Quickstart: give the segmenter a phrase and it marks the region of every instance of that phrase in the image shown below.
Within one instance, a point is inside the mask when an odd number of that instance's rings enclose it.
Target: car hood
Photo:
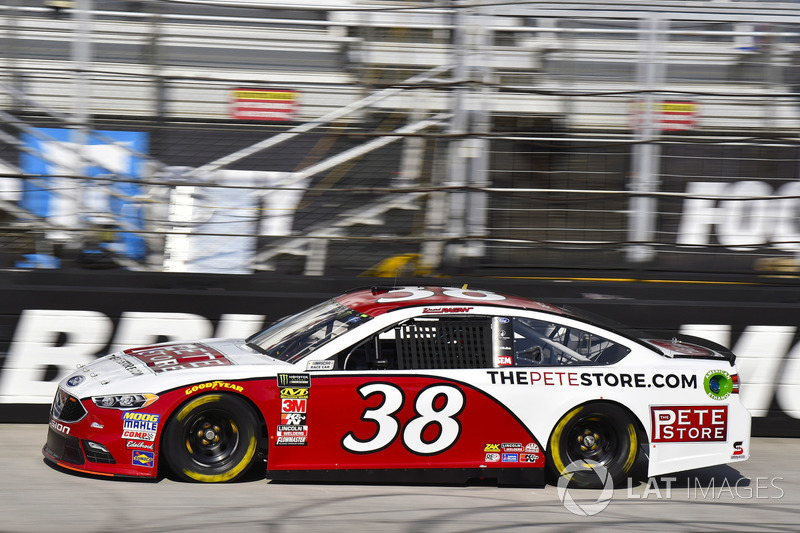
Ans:
[[[165,343],[151,346],[132,348],[110,354],[80,368],[61,381],[61,387],[79,396],[92,393],[92,384],[105,386],[113,384],[124,386],[127,380],[136,391],[146,382],[156,382],[149,389],[164,389],[169,384],[184,383],[206,379],[213,373],[231,380],[237,376],[244,377],[253,373],[241,367],[255,365],[270,366],[286,364],[261,354],[248,347],[244,340],[222,339],[208,339],[199,341],[180,343]]]

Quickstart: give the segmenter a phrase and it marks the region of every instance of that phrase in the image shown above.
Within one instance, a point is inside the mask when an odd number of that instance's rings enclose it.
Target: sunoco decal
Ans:
[[[142,466],[150,468],[153,468],[154,464],[154,452],[136,450],[132,452],[132,464],[135,466]]]

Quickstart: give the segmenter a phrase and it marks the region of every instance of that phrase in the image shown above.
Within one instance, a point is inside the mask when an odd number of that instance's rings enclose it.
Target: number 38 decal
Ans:
[[[357,389],[363,400],[377,393],[382,396],[382,402],[377,407],[366,409],[360,419],[373,421],[377,425],[377,429],[371,437],[365,440],[358,439],[352,432],[346,433],[341,442],[343,448],[353,453],[363,454],[372,453],[385,449],[393,443],[401,433],[404,447],[415,454],[424,455],[432,455],[444,452],[455,444],[461,432],[461,425],[456,417],[463,411],[466,402],[464,394],[460,389],[450,385],[432,385],[421,390],[414,401],[414,411],[416,415],[407,422],[401,432],[401,424],[396,416],[403,407],[405,397],[401,388],[389,383],[382,382],[363,385]],[[428,440],[424,436],[428,427],[436,426],[435,436]]]

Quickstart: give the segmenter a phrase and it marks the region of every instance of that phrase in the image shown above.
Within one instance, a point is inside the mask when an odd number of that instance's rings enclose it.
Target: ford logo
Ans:
[[[71,387],[77,386],[78,385],[84,381],[85,377],[81,375],[79,375],[71,378],[67,381],[67,385]]]

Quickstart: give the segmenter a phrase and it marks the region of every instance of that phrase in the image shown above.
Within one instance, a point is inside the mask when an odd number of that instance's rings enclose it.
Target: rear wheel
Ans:
[[[234,480],[244,474],[254,461],[257,449],[258,420],[252,409],[246,401],[236,396],[224,394],[208,394],[194,398],[178,409],[165,428],[161,449],[168,465],[174,473],[185,480],[205,482],[222,482]]]
[[[626,480],[634,465],[638,452],[638,440],[635,423],[631,415],[623,408],[614,404],[596,403],[577,407],[565,415],[556,426],[548,442],[547,457],[547,465],[551,480],[556,481],[561,475],[569,479],[568,486],[579,488],[603,488],[607,482],[607,475],[615,486],[619,486]]]

